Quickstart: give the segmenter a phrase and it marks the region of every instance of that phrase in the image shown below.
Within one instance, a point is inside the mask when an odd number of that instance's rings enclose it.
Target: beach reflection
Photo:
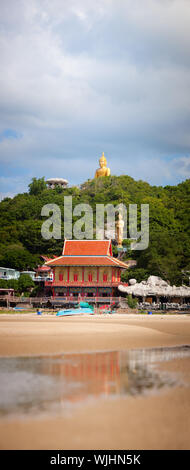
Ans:
[[[119,352],[106,352],[102,353],[69,354],[64,356],[60,356],[50,362],[44,362],[42,374],[50,374],[54,376],[62,376],[69,383],[74,383],[79,385],[77,391],[74,387],[71,394],[70,392],[68,397],[70,401],[77,401],[85,399],[87,396],[96,395],[94,396],[115,394],[120,393],[121,387],[120,355]]]
[[[176,384],[176,379],[169,374],[157,372],[156,363],[177,358],[190,357],[190,347],[183,347],[143,350],[119,351],[57,355],[36,357],[0,358],[0,413],[4,415],[16,412],[24,414],[30,412],[36,413],[41,412],[59,411],[85,402],[91,398],[104,398],[125,395],[137,395],[153,389],[159,389],[165,385],[170,386]]]

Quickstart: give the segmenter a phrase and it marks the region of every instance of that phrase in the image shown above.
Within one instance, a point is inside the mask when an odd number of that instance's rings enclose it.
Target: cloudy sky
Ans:
[[[88,178],[93,178],[100,154],[104,151],[112,174],[128,174],[137,180],[142,179],[156,185],[177,184],[190,176],[190,0],[0,0],[0,189],[1,197],[25,191],[32,177],[62,177],[68,179],[70,184],[79,184]]]

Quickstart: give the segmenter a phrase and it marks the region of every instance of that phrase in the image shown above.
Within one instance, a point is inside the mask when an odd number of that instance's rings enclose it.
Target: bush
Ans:
[[[127,302],[129,307],[133,309],[134,308],[136,308],[138,301],[138,299],[137,298],[133,298],[131,294],[130,293],[127,297]]]
[[[30,288],[35,287],[35,283],[34,282],[31,278],[30,275],[26,274],[22,274],[19,279],[18,282],[18,289],[20,293],[23,292],[25,292],[27,295],[28,297],[29,293],[28,292]]]

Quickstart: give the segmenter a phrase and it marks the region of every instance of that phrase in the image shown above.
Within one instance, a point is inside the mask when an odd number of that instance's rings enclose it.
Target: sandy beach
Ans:
[[[190,358],[181,358],[159,364],[160,369],[177,374],[179,378],[179,385],[172,388],[166,387],[159,392],[152,391],[144,395],[132,396],[117,396],[113,399],[102,398],[92,402],[86,401],[81,406],[75,407],[69,413],[52,416],[37,416],[21,418],[0,418],[0,449],[190,449]],[[180,345],[190,345],[190,315],[133,315],[121,314],[57,318],[52,315],[19,314],[11,315],[0,314],[0,356],[23,356],[90,351],[121,351],[141,348],[170,347]]]

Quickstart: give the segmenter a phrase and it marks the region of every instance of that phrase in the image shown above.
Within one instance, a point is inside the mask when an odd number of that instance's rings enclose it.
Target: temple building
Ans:
[[[128,268],[129,265],[112,256],[112,246],[110,240],[65,240],[62,255],[46,262],[46,266],[51,267],[53,274],[53,280],[45,282],[45,287],[52,290],[52,295],[57,296],[78,297],[80,293],[80,297],[110,297],[119,295],[117,288],[121,283],[121,271]]]

